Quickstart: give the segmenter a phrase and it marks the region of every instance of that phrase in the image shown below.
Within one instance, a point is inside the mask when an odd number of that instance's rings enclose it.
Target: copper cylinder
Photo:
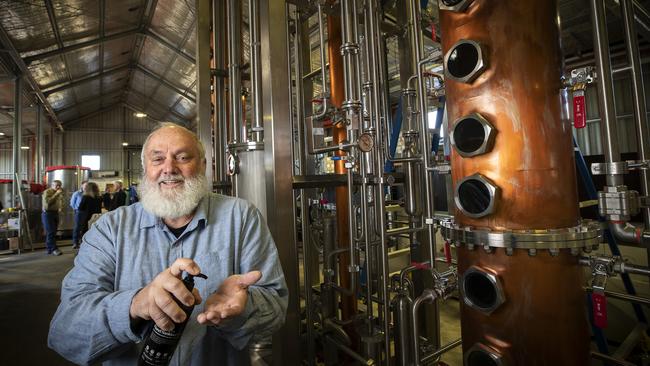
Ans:
[[[578,257],[572,256],[566,249],[556,257],[551,257],[548,251],[539,251],[535,257],[530,257],[526,251],[516,250],[512,256],[506,256],[504,249],[497,249],[493,254],[487,254],[481,249],[470,250],[461,246],[458,250],[458,271],[463,274],[470,266],[489,269],[499,277],[505,294],[505,303],[491,314],[487,315],[465,305],[461,306],[461,331],[464,352],[477,343],[482,343],[496,350],[504,356],[507,366],[561,365],[589,365],[590,336],[585,309],[585,294],[582,290],[583,282],[582,267],[578,265]]]
[[[562,71],[556,1],[499,1],[475,0],[465,13],[441,11],[442,46],[445,53],[459,40],[466,39],[481,43],[487,58],[487,68],[472,84],[461,83],[447,78],[446,86],[449,125],[459,118],[475,112],[481,113],[496,128],[496,136],[492,152],[471,158],[462,158],[452,149],[452,179],[455,185],[461,179],[478,172],[490,179],[500,188],[500,197],[496,204],[496,212],[485,218],[471,219],[460,212],[456,215],[458,224],[503,229],[559,228],[575,226],[578,222],[579,214],[572,142],[572,130],[569,122],[561,119],[561,104],[560,95]]]
[[[328,57],[329,61],[331,101],[334,107],[340,108],[344,98],[344,85],[343,62],[340,49],[342,43],[341,24],[340,16],[327,16],[328,44]],[[335,188],[335,193],[337,221],[337,240],[339,248],[345,248],[350,246],[349,238],[348,211],[348,190],[346,186],[340,186]],[[345,253],[340,255],[338,274],[339,273],[341,286],[348,288],[350,284],[350,276],[349,267],[350,263],[349,254]],[[344,296],[341,300],[341,310],[343,319],[349,319],[355,315],[357,311],[357,307],[356,298],[349,296]],[[345,127],[341,127],[333,126],[333,142],[335,145],[345,141],[347,137]],[[347,174],[343,159],[335,161],[335,174]],[[338,150],[335,155],[340,156],[347,155],[344,151]]]
[[[455,216],[457,224],[466,227],[505,230],[556,229],[576,226],[580,221],[572,142],[572,127],[562,111],[561,87],[562,63],[559,42],[559,30],[556,1],[475,0],[464,12],[440,11],[440,19],[443,51],[445,55],[459,40],[470,40],[480,43],[487,67],[476,79],[468,83],[446,78],[447,105],[450,130],[459,118],[478,112],[490,123],[496,132],[493,147],[483,154],[463,157],[452,148],[452,180],[455,187],[465,178],[479,173],[499,187],[494,212],[482,217],[469,217],[457,208]],[[516,249],[509,257],[501,247],[489,253],[480,248],[471,250],[464,244],[458,251],[458,270],[462,277],[472,267],[495,274],[502,286],[505,301],[489,314],[461,303],[461,323],[464,354],[476,344],[487,345],[502,355],[507,365],[587,365],[589,361],[589,336],[585,303],[583,271],[567,248],[552,257],[547,250],[538,250],[536,256],[530,256],[527,250]]]

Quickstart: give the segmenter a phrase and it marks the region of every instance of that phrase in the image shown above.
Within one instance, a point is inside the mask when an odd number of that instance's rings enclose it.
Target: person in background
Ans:
[[[46,233],[46,243],[47,253],[57,256],[60,256],[62,253],[56,245],[56,236],[59,220],[59,212],[63,205],[64,192],[62,188],[62,182],[59,180],[54,180],[51,185],[51,187],[44,191],[42,195],[42,205],[43,209],[42,216],[42,220]]]
[[[111,193],[112,185],[108,184],[107,184],[105,188],[105,192],[102,196],[102,200],[103,208],[107,210],[108,212],[110,209],[111,200],[112,196]]]
[[[130,187],[129,188],[129,205],[133,204],[139,201],[139,199],[137,191],[137,183],[132,183]]]
[[[123,188],[123,184],[121,180],[114,181],[114,189],[110,205],[109,211],[113,211],[119,207],[123,206],[127,204],[127,197],[126,193]]]
[[[63,281],[61,291],[61,302],[51,322],[48,346],[75,364],[136,365],[143,346],[143,340],[153,323],[168,331],[174,328],[174,323],[185,321],[187,317],[179,304],[196,305],[171,360],[171,365],[196,366],[208,365],[239,366],[250,365],[249,344],[269,338],[285,321],[289,294],[275,244],[263,217],[253,205],[242,199],[212,193],[205,173],[206,167],[205,150],[196,134],[178,125],[165,123],[145,140],[142,151],[143,177],[139,186],[140,202],[102,215],[84,236],[82,246],[72,268]],[[197,280],[193,292],[187,291],[181,280],[182,272],[207,275],[207,279]]]
[[[86,185],[89,181],[82,181],[79,190],[75,191],[72,195],[70,201],[70,206],[74,211],[74,224],[72,233],[72,237],[73,249],[79,248],[80,235],[81,227],[79,217],[79,205],[83,196]]]
[[[89,182],[85,187],[83,196],[79,206],[80,220],[80,238],[87,232],[89,227],[88,224],[93,215],[101,213],[101,207],[102,201],[98,186],[93,182]]]

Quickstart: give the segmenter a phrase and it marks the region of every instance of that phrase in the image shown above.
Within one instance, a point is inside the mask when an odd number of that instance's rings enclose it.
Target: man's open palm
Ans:
[[[217,325],[227,319],[238,316],[244,311],[248,296],[247,287],[254,284],[262,277],[261,271],[252,271],[242,275],[233,275],[224,280],[217,291],[209,296],[205,305],[204,312],[198,315],[197,319],[200,324],[210,324]]]

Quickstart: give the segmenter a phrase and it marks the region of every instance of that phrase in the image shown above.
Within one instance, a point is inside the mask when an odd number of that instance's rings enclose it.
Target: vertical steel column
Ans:
[[[263,120],[261,79],[260,44],[259,10],[258,9],[260,0],[249,0],[249,23],[250,45],[250,59],[251,83],[253,118],[252,123],[253,141],[258,142],[263,142]]]
[[[420,149],[424,170],[424,193],[425,208],[423,221],[427,228],[426,233],[421,234],[426,245],[421,246],[422,250],[428,254],[428,258],[431,268],[435,269],[436,263],[435,259],[436,247],[436,233],[433,220],[434,212],[434,182],[432,178],[431,143],[431,138],[428,127],[428,106],[422,69],[424,60],[423,56],[424,50],[422,38],[421,20],[420,1],[410,1],[410,22],[412,29],[412,39],[411,50],[415,60],[413,64],[417,76],[417,93],[420,117]],[[431,311],[426,311],[430,342],[435,348],[440,348],[440,326],[439,311],[436,302],[433,301]],[[425,253],[421,253],[423,259]]]
[[[14,114],[13,133],[12,166],[12,175],[13,179],[12,190],[12,199],[11,204],[15,207],[18,202],[17,197],[18,191],[20,188],[20,181],[15,181],[16,173],[21,180],[21,155],[20,157],[22,138],[22,98],[23,84],[22,75],[17,74],[14,85]]]
[[[292,24],[290,20],[291,7],[287,2],[286,6],[287,22],[287,59],[294,62],[288,62],[289,89],[290,105],[291,129],[295,128],[297,132],[297,149],[292,140],[291,149],[297,156],[292,156],[292,161],[298,160],[298,167],[293,173],[300,175],[306,174],[305,141],[303,127],[304,117],[303,113],[302,84],[302,72],[301,23],[300,14],[296,8]],[[314,255],[309,230],[307,193],[305,189],[299,189],[302,242],[303,252],[303,276],[305,303],[307,342],[307,353],[301,357],[311,366],[315,365],[315,344],[312,309],[313,307],[312,286],[319,282],[318,270],[319,266],[318,254]],[[293,56],[288,45],[290,44],[291,25],[293,25]],[[296,211],[297,207],[294,199],[294,221],[298,216]],[[295,90],[291,81],[292,73],[295,78]],[[294,118],[293,111],[294,102],[296,114]],[[296,99],[292,99],[295,91]]]
[[[286,230],[287,222],[294,222],[292,203],[294,199],[291,180],[292,174],[291,152],[289,148],[292,132],[289,121],[289,97],[287,87],[289,80],[287,73],[287,43],[285,33],[275,31],[286,27],[285,0],[268,0],[260,3],[261,54],[264,61],[262,65],[263,106],[265,125],[266,194],[268,206],[274,208],[274,215],[267,215],[267,222],[274,239],[278,246],[278,251],[285,275],[289,292],[289,303],[285,325],[277,332],[273,342],[273,365],[299,365],[300,352],[296,352],[300,347],[299,331],[300,327],[299,279],[297,252],[293,230]]]
[[[634,17],[634,6],[632,0],[621,0],[622,15],[625,28],[627,51],[629,63],[631,67],[632,85],[634,104],[634,110],[636,123],[638,150],[638,159],[645,161],[650,160],[650,147],[647,113],[641,63]],[[640,169],[642,195],[647,197],[650,192],[650,173],[645,169]],[[645,228],[650,230],[650,208],[644,208],[643,211]]]
[[[35,177],[35,182],[38,183],[42,182],[42,178],[44,159],[43,147],[44,143],[43,134],[43,126],[42,119],[44,114],[42,104],[38,103],[36,105],[36,148],[35,146],[36,152]]]
[[[215,181],[220,182],[225,181],[226,164],[224,155],[226,150],[228,138],[227,133],[227,99],[225,93],[225,76],[222,72],[225,68],[225,53],[227,28],[226,25],[226,7],[224,1],[214,1],[212,8],[212,37],[214,65],[216,71],[213,77],[213,90],[215,103],[213,117],[214,121],[213,124],[214,142],[215,146],[213,150],[215,161]]]
[[[239,0],[228,0],[227,13],[229,41],[229,84],[230,106],[230,139],[229,144],[236,144],[242,141],[241,131],[242,119],[241,81],[240,58],[241,26],[241,12]]]
[[[620,154],[618,144],[618,137],[616,125],[616,118],[613,89],[610,59],[609,44],[606,26],[605,12],[603,0],[590,0],[592,25],[594,44],[594,50],[598,76],[597,81],[599,101],[599,109],[601,120],[600,127],[603,138],[603,150],[606,163],[612,163],[620,160]],[[623,178],[621,175],[607,174],[607,186],[615,186],[623,184]]]
[[[331,103],[336,108],[342,108],[345,100],[344,63],[340,52],[343,43],[342,32],[342,19],[336,16],[327,16],[327,30],[328,38],[327,42],[329,63]],[[339,248],[346,248],[350,246],[349,235],[351,228],[348,221],[348,215],[349,207],[347,186],[336,186],[335,191],[337,226],[337,242]],[[351,258],[341,254],[339,261],[338,271],[341,287],[350,288],[351,276],[349,269]],[[357,304],[356,299],[350,296],[341,296],[341,312],[343,320],[347,320],[357,313]],[[345,142],[347,136],[345,127],[334,126],[333,131],[333,141],[334,145]],[[346,174],[345,160],[336,160],[335,165],[335,174]],[[347,156],[345,151],[339,150],[335,152],[335,156]],[[349,331],[351,327],[347,327],[345,331]]]
[[[197,18],[196,25],[196,52],[195,57],[196,61],[197,83],[196,110],[197,108],[197,125],[198,135],[205,148],[206,170],[206,174],[211,190],[215,175],[214,173],[211,113],[211,100],[210,89],[211,85],[210,64],[211,51],[210,48],[210,6],[211,0],[196,0],[196,14]]]

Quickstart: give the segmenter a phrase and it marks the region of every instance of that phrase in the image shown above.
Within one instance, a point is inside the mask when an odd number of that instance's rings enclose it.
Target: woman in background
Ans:
[[[88,182],[85,189],[79,206],[79,210],[81,234],[82,236],[88,229],[88,223],[94,214],[100,214],[101,212],[102,198],[97,184],[93,182]]]

